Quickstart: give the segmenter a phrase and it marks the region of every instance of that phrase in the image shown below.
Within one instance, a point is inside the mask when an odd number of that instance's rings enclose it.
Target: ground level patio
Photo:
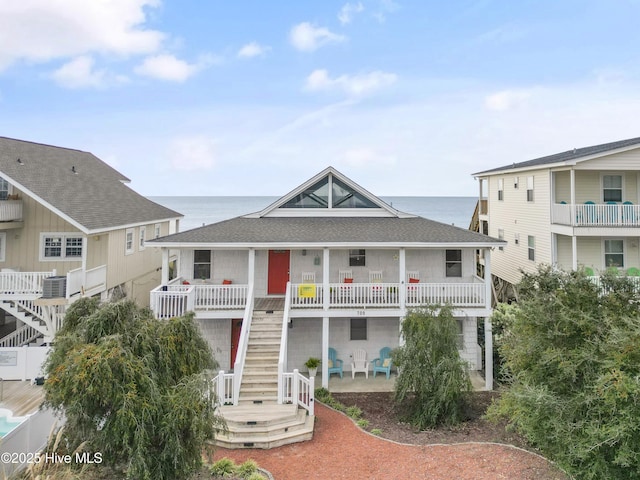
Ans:
[[[356,374],[356,378],[352,378],[350,372],[345,372],[343,379],[338,375],[332,374],[329,379],[329,391],[333,393],[377,392],[386,392],[393,391],[395,382],[397,375],[394,371],[390,377],[387,381],[385,374],[379,374],[374,378],[370,371],[369,378],[365,378],[364,374]],[[479,371],[469,371],[472,386],[475,391],[480,391],[485,390],[485,380]],[[322,377],[319,371],[315,378],[316,389],[322,385]]]

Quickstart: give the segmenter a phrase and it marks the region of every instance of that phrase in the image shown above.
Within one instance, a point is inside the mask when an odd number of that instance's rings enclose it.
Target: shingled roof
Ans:
[[[569,162],[583,158],[601,154],[638,145],[640,146],[640,137],[632,138],[588,147],[578,148],[555,154],[491,169],[472,174],[475,175],[481,175],[515,169],[527,168],[564,162]]]
[[[355,246],[366,244],[383,244],[387,246],[423,246],[449,244],[473,246],[487,246],[500,245],[505,242],[471,231],[420,217],[407,218],[389,217],[298,217],[256,218],[239,217],[149,241],[147,243],[159,246],[186,246],[190,244],[202,246],[261,246],[276,245],[278,249],[288,245],[321,245],[326,246],[351,244]]]
[[[21,190],[64,218],[85,233],[115,229],[122,226],[149,223],[182,217],[181,214],[158,204],[135,192],[125,184],[129,179],[90,153],[77,150],[0,137],[0,175]]]

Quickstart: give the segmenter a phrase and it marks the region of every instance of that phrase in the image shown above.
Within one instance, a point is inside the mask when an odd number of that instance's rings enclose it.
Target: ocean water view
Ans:
[[[181,223],[180,231],[184,231],[228,219],[262,210],[280,198],[276,196],[149,196],[151,200],[179,212],[185,216]],[[433,220],[457,226],[463,228],[468,228],[478,197],[389,196],[380,196],[381,199],[400,211],[418,215]]]

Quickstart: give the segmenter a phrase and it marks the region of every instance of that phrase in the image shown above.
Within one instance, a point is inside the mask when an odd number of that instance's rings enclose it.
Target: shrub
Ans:
[[[356,423],[359,427],[365,429],[369,426],[370,422],[368,420],[364,419],[358,419]]]
[[[504,417],[533,444],[577,478],[587,480],[605,479],[628,480],[640,478],[640,348],[640,298],[632,283],[625,278],[603,277],[599,288],[581,272],[561,272],[544,266],[534,274],[525,274],[519,288],[520,298],[507,334],[499,348],[512,375],[512,383],[499,402],[490,409],[489,418]]]
[[[210,468],[210,472],[213,476],[224,477],[231,477],[236,471],[236,466],[233,460],[225,457],[212,464]]]
[[[362,410],[358,407],[354,405],[347,408],[346,409],[346,414],[353,419],[356,420],[362,416]]]
[[[403,406],[405,420],[420,429],[436,426],[440,424],[452,425],[463,420],[467,397],[471,389],[471,384],[465,363],[460,359],[457,346],[458,328],[449,306],[431,306],[409,312],[402,324],[402,335],[406,343],[392,352],[393,363],[398,366],[400,373],[396,382],[394,398],[396,404]]]
[[[257,472],[258,466],[256,462],[250,459],[246,461],[240,465],[236,467],[236,474],[244,479],[248,478],[253,474]]]
[[[382,430],[377,428],[373,428],[370,433],[372,433],[374,435],[378,436],[382,435]]]

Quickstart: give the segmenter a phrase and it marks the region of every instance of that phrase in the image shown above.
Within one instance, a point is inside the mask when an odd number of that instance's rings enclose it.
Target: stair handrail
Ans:
[[[29,325],[25,324],[14,331],[0,339],[0,347],[19,347],[27,344],[34,340],[39,336],[43,334]]]
[[[239,341],[238,348],[234,365],[234,381],[233,404],[238,405],[240,389],[242,378],[244,364],[245,362],[252,317],[254,304],[254,284],[251,282],[248,289],[247,296],[247,302],[245,308]]]
[[[277,403],[282,405],[285,401],[284,389],[286,384],[284,376],[284,367],[287,356],[288,340],[288,323],[291,305],[291,283],[287,282],[282,326],[281,335],[281,340],[278,363],[278,386]]]

